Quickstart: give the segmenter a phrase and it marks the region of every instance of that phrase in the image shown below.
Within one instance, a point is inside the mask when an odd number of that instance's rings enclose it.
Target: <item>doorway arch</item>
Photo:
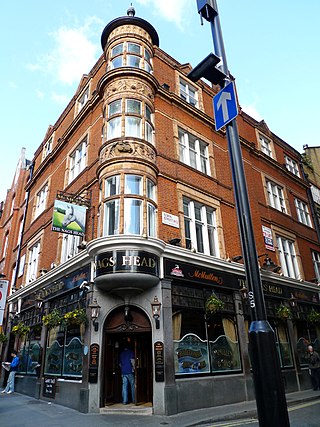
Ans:
[[[138,307],[131,305],[124,305],[116,308],[108,315],[105,321],[103,330],[104,336],[104,367],[101,402],[101,406],[108,406],[122,403],[122,381],[119,363],[119,355],[121,350],[125,345],[130,347],[134,351],[135,359],[135,367],[134,371],[135,379],[135,400],[132,404],[139,405],[152,403],[153,397],[152,340],[152,331],[150,321],[146,314]]]

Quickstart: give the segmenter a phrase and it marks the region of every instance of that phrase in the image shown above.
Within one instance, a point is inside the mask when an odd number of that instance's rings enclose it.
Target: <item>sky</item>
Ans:
[[[137,16],[150,22],[158,32],[161,48],[181,63],[189,63],[194,67],[211,52],[214,52],[210,24],[206,20],[201,27],[196,0],[91,0],[87,2],[80,0],[57,0],[50,2],[35,0],[18,0],[14,2],[3,2],[1,8],[0,43],[2,109],[0,114],[1,144],[3,154],[0,175],[0,201],[5,200],[7,190],[11,186],[22,147],[26,147],[26,157],[31,160],[36,150],[43,140],[49,125],[54,124],[76,91],[82,75],[88,73],[102,53],[100,41],[102,31],[109,21],[126,14],[128,8],[132,3]],[[264,120],[271,131],[302,153],[304,145],[315,146],[320,145],[316,124],[319,119],[320,77],[320,33],[319,28],[320,0],[217,0],[224,43],[229,70],[235,78],[240,107],[257,120]]]

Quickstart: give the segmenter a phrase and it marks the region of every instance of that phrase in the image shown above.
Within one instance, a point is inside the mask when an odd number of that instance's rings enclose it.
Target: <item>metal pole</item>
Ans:
[[[252,320],[249,331],[249,352],[252,365],[259,422],[260,427],[290,427],[281,370],[277,352],[274,332],[266,318],[266,311],[253,229],[247,188],[237,124],[235,119],[226,125],[226,129],[235,200],[247,282],[249,291],[249,300]],[[229,74],[218,12],[216,0],[203,1],[199,0],[197,5],[203,8],[199,12],[211,23],[212,37],[216,55],[222,59],[221,71],[229,77]],[[220,83],[221,88],[225,87],[228,81],[224,80]]]

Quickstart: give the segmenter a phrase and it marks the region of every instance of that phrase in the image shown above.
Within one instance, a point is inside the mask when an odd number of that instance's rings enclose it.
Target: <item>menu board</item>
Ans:
[[[44,397],[55,398],[56,388],[56,378],[48,377],[44,377],[43,388],[43,395]]]

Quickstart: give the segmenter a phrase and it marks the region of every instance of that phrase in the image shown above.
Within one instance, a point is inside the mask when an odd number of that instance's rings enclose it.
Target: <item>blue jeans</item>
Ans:
[[[122,374],[122,400],[124,404],[127,404],[128,402],[128,392],[129,386],[130,384],[132,402],[134,403],[134,382],[135,384],[134,374]]]
[[[14,392],[14,387],[15,377],[16,371],[11,371],[9,374],[9,375],[6,387],[4,391],[7,392]]]

